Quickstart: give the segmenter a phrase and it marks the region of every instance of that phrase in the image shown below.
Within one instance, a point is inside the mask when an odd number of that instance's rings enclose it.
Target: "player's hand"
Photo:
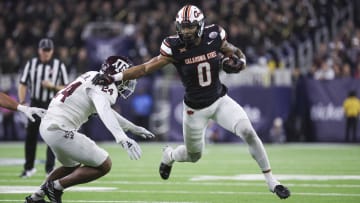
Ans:
[[[92,83],[95,85],[109,85],[113,83],[114,82],[114,78],[110,75],[106,74],[102,74],[98,73],[92,80]]]
[[[30,107],[22,105],[18,105],[17,109],[22,112],[28,117],[30,121],[34,122],[35,121],[34,114],[40,117],[40,118],[44,117],[45,113],[46,115],[46,110],[41,108],[34,107]]]
[[[136,160],[140,159],[142,152],[142,151],[139,145],[133,140],[129,138],[126,139],[119,142],[122,146],[127,152],[131,160]]]
[[[137,126],[132,129],[129,129],[129,131],[135,135],[142,137],[146,139],[147,138],[153,138],[156,136],[153,133],[144,128],[144,127]]]
[[[221,61],[221,65],[223,70],[227,73],[238,73],[242,70],[245,69],[246,65],[246,61],[244,58],[240,58],[234,54],[232,56],[228,57],[224,57]]]

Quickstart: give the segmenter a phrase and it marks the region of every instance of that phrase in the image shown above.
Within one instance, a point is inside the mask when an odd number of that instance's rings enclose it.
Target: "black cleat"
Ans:
[[[31,195],[30,195],[25,198],[25,202],[23,203],[49,203],[44,200],[43,199],[39,200],[36,201],[31,198]]]
[[[171,172],[172,166],[167,165],[163,163],[160,163],[159,172],[160,175],[162,179],[167,180],[169,177]]]
[[[47,181],[42,187],[43,190],[50,201],[52,203],[60,203],[62,202],[61,197],[63,193],[61,190],[58,190],[54,188],[54,182],[52,181]]]
[[[277,196],[281,199],[285,199],[289,197],[290,196],[290,192],[288,188],[282,185],[276,185],[273,192],[276,193]]]

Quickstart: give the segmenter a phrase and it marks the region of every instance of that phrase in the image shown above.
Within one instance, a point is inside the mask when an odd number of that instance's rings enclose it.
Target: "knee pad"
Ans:
[[[191,162],[195,163],[196,162],[201,158],[202,154],[203,153],[199,152],[197,153],[188,153],[188,156]]]

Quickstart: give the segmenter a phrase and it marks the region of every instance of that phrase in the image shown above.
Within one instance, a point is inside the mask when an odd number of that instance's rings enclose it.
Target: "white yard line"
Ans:
[[[219,182],[193,181],[189,182],[185,181],[169,182],[165,182],[161,180],[159,181],[114,181],[100,180],[95,181],[91,184],[98,185],[110,185],[108,184],[115,185],[188,185],[211,186],[236,186],[241,187],[254,186],[258,186],[260,187],[265,186],[265,182],[263,183],[257,183],[245,181],[241,182]],[[360,188],[360,183],[358,184],[322,184],[300,183],[291,183],[287,182],[286,186],[298,187],[302,187],[325,188]],[[0,183],[25,183],[23,182],[30,183],[34,183],[35,185],[41,183],[41,180],[31,179],[26,179],[26,181],[22,179],[17,179],[13,180],[0,180]],[[13,187],[11,186],[3,186],[4,187]],[[18,187],[24,187],[23,185]],[[1,189],[0,191],[1,194]]]
[[[312,181],[343,180],[360,180],[360,175],[300,175],[284,174],[286,175],[281,174],[277,174],[276,176],[278,180],[308,180]],[[192,181],[207,181],[226,180],[244,180],[249,181],[260,180],[264,180],[264,176],[261,174],[241,174],[243,175],[228,176],[224,176],[206,175],[196,176],[190,179]]]
[[[275,195],[270,192],[251,192],[229,191],[195,191],[173,190],[120,190],[122,189],[113,190],[113,188],[109,189],[118,193],[125,193],[148,194],[178,194],[213,195]],[[348,193],[317,193],[297,192],[293,192],[292,195],[296,196],[317,196],[350,197],[360,197],[360,194]],[[23,190],[19,190],[20,186],[7,186],[7,190],[3,185],[0,189],[0,193],[24,193],[28,194],[36,190],[38,187],[33,187],[25,186],[21,187]],[[110,191],[103,188],[100,190],[96,190],[95,187],[84,187],[79,191],[95,191],[97,192],[102,191]],[[78,191],[75,186],[71,191]],[[27,190],[32,189],[31,192]]]
[[[64,200],[61,202],[82,203],[117,203],[201,203],[199,202],[187,202],[169,201],[143,201],[135,200],[129,201],[131,200],[117,201],[103,201],[97,200],[99,201],[93,200]],[[0,200],[0,202],[21,202],[25,200],[23,200]]]
[[[31,193],[35,191],[40,187],[38,186],[0,186],[0,194],[24,194]],[[78,191],[97,192],[104,192],[117,190],[119,188],[113,187],[88,187],[76,186],[68,189],[70,191]]]

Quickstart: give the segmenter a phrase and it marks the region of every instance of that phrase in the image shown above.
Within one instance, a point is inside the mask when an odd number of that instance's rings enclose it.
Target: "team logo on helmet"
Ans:
[[[197,7],[193,5],[186,5],[180,9],[177,14],[175,23],[177,32],[181,40],[182,40],[186,43],[191,43],[197,38],[201,37],[203,33],[204,27],[204,20],[205,18],[203,12]],[[185,35],[184,36],[183,29],[188,28],[195,28],[196,26],[196,30],[193,36]]]
[[[105,74],[114,75],[118,73],[122,72],[129,68],[133,66],[133,64],[131,60],[126,57],[122,56],[111,56],[106,59],[102,65],[100,72],[104,73]],[[134,79],[135,80],[119,81],[115,83],[117,87],[119,93],[123,98],[127,98],[128,97],[134,92],[136,85],[136,80]]]

